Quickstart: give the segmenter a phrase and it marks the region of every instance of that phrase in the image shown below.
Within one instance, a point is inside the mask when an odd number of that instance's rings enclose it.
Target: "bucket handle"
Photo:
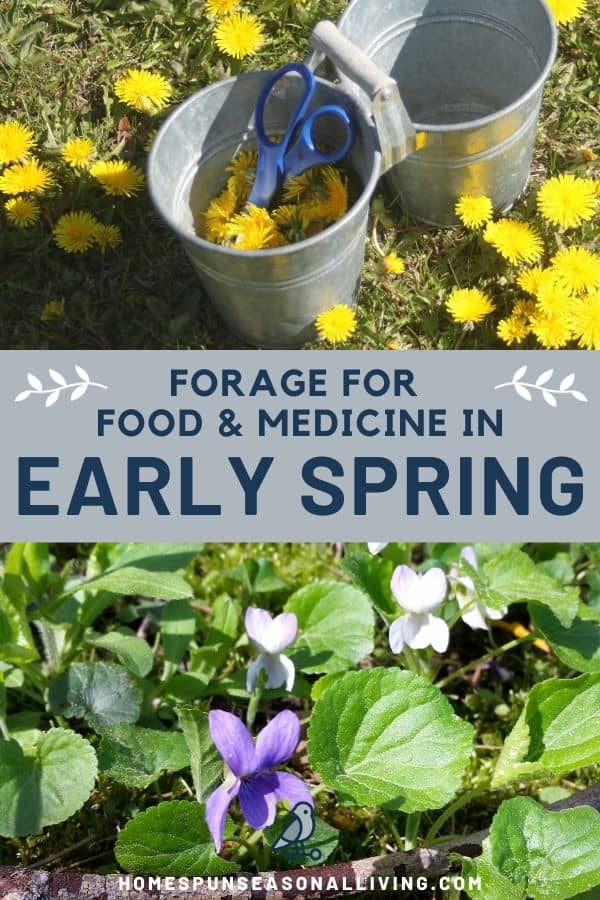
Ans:
[[[383,158],[383,174],[395,166],[417,149],[417,134],[401,97],[397,82],[383,71],[358,47],[340,32],[336,25],[331,21],[323,20],[316,25],[310,37],[311,46],[319,53],[326,56],[348,77],[353,81],[368,95],[372,102],[374,118]]]

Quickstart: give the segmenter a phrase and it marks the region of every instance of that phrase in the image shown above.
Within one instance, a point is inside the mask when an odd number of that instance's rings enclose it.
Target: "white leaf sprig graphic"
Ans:
[[[527,364],[516,371],[511,381],[506,383],[495,386],[495,391],[512,386],[521,398],[531,402],[533,397],[532,391],[540,391],[544,401],[553,408],[557,408],[557,396],[570,396],[580,402],[588,402],[588,398],[580,391],[572,389],[576,376],[572,373],[562,379],[557,390],[547,386],[554,374],[554,369],[545,370],[533,383],[522,381],[528,369]]]
[[[89,374],[81,366],[75,365],[75,371],[80,380],[69,383],[61,373],[51,368],[47,371],[54,385],[45,389],[41,379],[32,373],[27,373],[27,379],[30,389],[20,392],[13,400],[17,403],[27,400],[31,396],[46,396],[45,407],[51,407],[57,402],[62,392],[72,390],[70,397],[71,402],[79,400],[91,386],[106,390],[108,389],[106,385],[91,381]]]

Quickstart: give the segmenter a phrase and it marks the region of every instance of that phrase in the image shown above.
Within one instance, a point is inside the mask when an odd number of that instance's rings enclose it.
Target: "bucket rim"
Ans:
[[[206,95],[242,79],[258,79],[265,80],[271,74],[269,69],[243,73],[220,80],[195,92],[176,107],[162,123],[152,145],[148,159],[147,172],[147,185],[151,200],[156,210],[169,227],[181,240],[203,249],[211,251],[230,258],[251,259],[265,259],[296,254],[319,243],[325,233],[332,235],[335,231],[340,230],[353,218],[358,215],[358,208],[369,202],[381,177],[381,164],[382,156],[377,144],[373,142],[373,169],[359,196],[344,216],[318,234],[304,240],[286,246],[259,250],[241,250],[211,242],[193,232],[186,230],[171,214],[155,190],[152,173],[156,168],[156,160],[160,147],[161,135],[174,120],[202,94]],[[353,105],[355,113],[363,118],[372,132],[372,127],[357,101],[341,88],[328,80],[317,76],[315,81],[323,86],[337,91],[343,94],[345,99]]]
[[[437,133],[447,134],[464,132],[486,127],[518,109],[532,98],[544,86],[550,75],[558,53],[558,26],[549,6],[547,0],[536,0],[546,15],[550,29],[551,37],[550,46],[546,62],[540,74],[528,90],[512,103],[490,114],[463,122],[443,124],[424,123],[413,121],[415,130],[433,134]],[[352,0],[338,22],[338,27],[343,31],[344,24],[354,6],[363,0]]]

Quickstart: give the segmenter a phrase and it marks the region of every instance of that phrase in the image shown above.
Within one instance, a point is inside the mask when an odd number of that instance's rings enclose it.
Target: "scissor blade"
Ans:
[[[373,112],[383,158],[383,172],[387,171],[402,161],[416,150],[416,132],[405,106],[401,98],[397,84],[390,79],[373,97]]]

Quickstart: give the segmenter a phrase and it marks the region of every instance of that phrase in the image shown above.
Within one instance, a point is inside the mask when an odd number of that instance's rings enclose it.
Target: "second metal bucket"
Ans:
[[[339,23],[340,31],[398,83],[401,95],[417,133],[417,151],[387,173],[387,184],[409,212],[421,220],[438,225],[454,225],[457,221],[453,208],[461,194],[489,195],[496,210],[507,210],[523,191],[528,180],[543,88],[557,51],[557,31],[552,14],[543,0],[353,0]],[[344,85],[364,101],[366,97],[340,72]]]
[[[239,149],[254,148],[254,111],[261,88],[271,73],[250,73],[216,83],[192,96],[170,115],[154,140],[148,167],[149,189],[156,208],[181,241],[217,311],[231,330],[247,342],[264,347],[296,347],[316,337],[314,322],[316,315],[341,302],[352,306],[363,263],[370,198],[380,177],[381,159],[372,124],[353,99],[337,87],[319,78],[311,109],[328,104],[344,105],[356,123],[357,139],[347,161],[360,187],[348,214],[320,234],[295,244],[271,250],[245,251],[208,242],[198,235],[194,221],[223,187],[227,179],[226,167]],[[266,127],[269,135],[284,134],[297,101],[298,80],[274,92],[267,109]],[[315,139],[326,145],[336,141],[335,123],[324,117],[315,127]]]

